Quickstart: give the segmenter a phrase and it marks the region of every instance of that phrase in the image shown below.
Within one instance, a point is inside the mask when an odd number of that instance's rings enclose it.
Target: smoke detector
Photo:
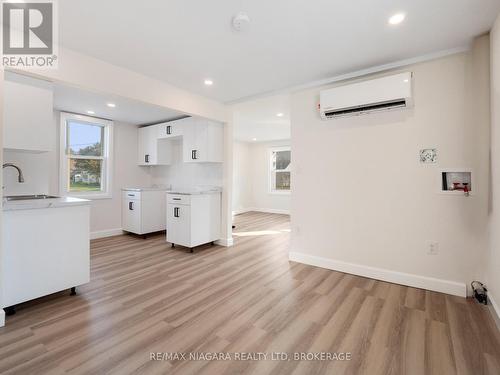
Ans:
[[[249,16],[245,13],[244,12],[240,12],[232,18],[232,26],[234,30],[239,32],[244,31],[248,29],[250,24],[250,20]]]

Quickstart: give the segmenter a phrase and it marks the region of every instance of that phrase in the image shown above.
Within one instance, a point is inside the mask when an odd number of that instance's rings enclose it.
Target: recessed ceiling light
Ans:
[[[210,79],[205,79],[204,82],[205,85],[209,86],[213,85],[213,81]]]
[[[278,117],[282,117],[285,115],[282,113],[277,113],[276,116]]]
[[[113,108],[117,107],[116,106],[116,104],[112,103],[107,103],[107,106]]]
[[[392,25],[395,25],[399,24],[404,21],[405,17],[406,17],[405,13],[397,13],[390,17],[388,22]]]
[[[87,110],[87,113],[92,115],[96,113],[92,110]]]
[[[257,138],[252,138],[252,141],[257,141]]]

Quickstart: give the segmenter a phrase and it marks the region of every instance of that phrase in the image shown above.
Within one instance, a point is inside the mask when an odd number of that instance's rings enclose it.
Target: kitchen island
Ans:
[[[90,282],[90,257],[89,234],[90,200],[67,197],[52,197],[42,199],[3,200],[3,219],[2,242],[3,246],[2,263],[3,306],[8,314],[16,311],[12,308],[20,303],[70,288],[74,295],[75,287]]]

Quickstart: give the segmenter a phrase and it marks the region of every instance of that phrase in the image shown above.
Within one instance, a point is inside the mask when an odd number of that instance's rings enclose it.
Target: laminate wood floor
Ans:
[[[0,373],[5,374],[253,374],[492,374],[500,375],[500,336],[489,314],[484,307],[465,299],[331,271],[288,261],[289,221],[288,216],[259,213],[247,213],[236,217],[235,247],[204,246],[192,254],[181,248],[171,249],[161,234],[145,239],[127,235],[92,241],[90,283],[78,289],[78,296],[70,297],[66,291],[20,306],[16,315],[8,317],[6,327],[0,329]],[[256,359],[260,352],[269,355],[276,352],[293,353],[350,352],[350,361],[286,360],[207,360],[210,353],[253,353]],[[203,353],[205,360],[186,360],[172,357],[168,360],[151,360],[151,353]]]

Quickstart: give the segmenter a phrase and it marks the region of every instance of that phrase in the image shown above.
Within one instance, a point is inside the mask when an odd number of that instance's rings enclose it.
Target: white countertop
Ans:
[[[175,188],[168,191],[167,190],[167,194],[171,194],[190,195],[213,194],[221,193],[222,189],[214,187],[209,187],[211,188],[179,188],[175,189]]]
[[[158,187],[152,186],[154,187],[129,187],[123,188],[120,190],[125,191],[139,191],[137,192],[144,191],[166,191],[170,190],[170,188],[164,187]]]
[[[71,206],[88,205],[92,202],[90,200],[70,197],[61,197],[57,198],[35,199],[24,200],[10,201],[3,200],[3,211],[24,210],[35,209],[54,208]]]
[[[171,194],[191,195],[204,194],[210,194],[219,193],[223,190],[219,187],[215,186],[209,186],[187,187],[177,187],[171,188],[173,187],[157,186],[150,187],[128,187],[120,189],[123,191],[134,191],[138,192],[145,191],[164,191]]]

